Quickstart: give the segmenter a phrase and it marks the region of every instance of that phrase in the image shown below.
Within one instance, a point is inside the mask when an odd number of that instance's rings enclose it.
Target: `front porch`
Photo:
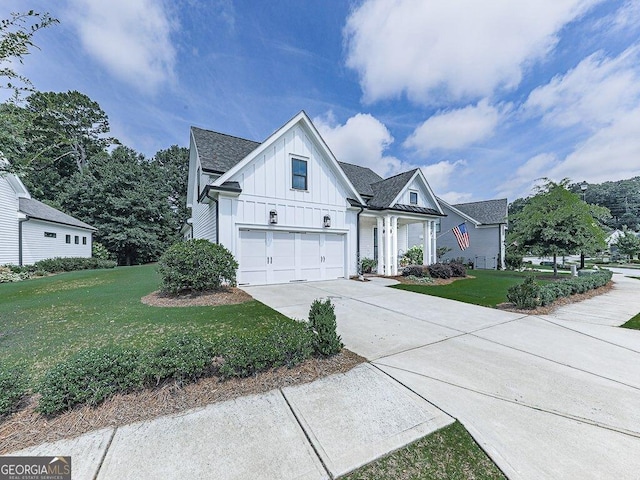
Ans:
[[[436,223],[439,217],[428,215],[383,211],[379,212],[369,212],[361,214],[360,218],[359,239],[360,260],[367,257],[377,262],[376,273],[387,276],[397,276],[401,271],[399,264],[402,257],[406,251],[414,245],[410,245],[408,224],[421,224],[423,233],[421,243],[424,253],[422,263],[426,266],[437,262],[436,248]]]

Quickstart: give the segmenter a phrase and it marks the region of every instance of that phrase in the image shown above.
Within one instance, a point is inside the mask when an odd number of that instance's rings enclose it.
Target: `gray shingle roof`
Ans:
[[[32,218],[46,221],[68,225],[87,229],[96,230],[95,228],[73,217],[43,203],[33,199],[21,197],[19,200],[19,210],[23,213]]]
[[[261,143],[195,127],[191,127],[191,131],[195,142],[202,167],[206,170],[223,173],[228,171],[259,146]]]
[[[368,206],[374,208],[388,208],[400,192],[406,185],[414,175],[417,169],[414,169],[371,184],[371,188],[375,195],[368,201]]]
[[[369,168],[343,162],[338,162],[345,174],[354,186],[359,195],[371,196],[375,195],[370,185],[373,183],[379,182],[384,179]]]
[[[452,206],[482,224],[489,224],[506,223],[507,219],[508,203],[506,198],[500,199],[483,201],[457,204],[453,205]]]

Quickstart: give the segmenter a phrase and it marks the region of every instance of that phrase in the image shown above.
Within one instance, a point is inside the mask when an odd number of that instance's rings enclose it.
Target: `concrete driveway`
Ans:
[[[640,311],[640,281],[617,275],[615,289],[608,294],[564,308],[553,316],[525,316],[389,288],[381,281],[362,283],[348,280],[245,288],[252,296],[290,317],[302,319],[307,317],[310,303],[316,298],[331,298],[336,307],[339,331],[347,348],[368,358],[375,367],[461,422],[509,478],[544,479],[593,478],[639,479],[640,472],[640,332],[615,327]]]

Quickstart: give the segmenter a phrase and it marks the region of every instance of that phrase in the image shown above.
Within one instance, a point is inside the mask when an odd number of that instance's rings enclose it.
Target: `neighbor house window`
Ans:
[[[374,260],[377,260],[378,256],[378,231],[377,227],[373,227],[373,246],[374,254],[373,252]]]
[[[82,244],[85,245],[87,244],[87,238],[88,237],[84,236],[82,238]]]
[[[439,218],[435,223],[435,229],[436,233],[440,233],[441,231],[441,221]]]
[[[74,242],[75,244],[79,244],[79,236],[75,236],[74,238]]]
[[[415,205],[419,204],[418,203],[418,193],[416,192],[410,192],[410,204]]]
[[[44,237],[51,238],[56,238],[57,236],[57,234],[53,232],[44,232]]]
[[[65,243],[70,244],[71,242],[71,235],[67,234],[65,237]]]
[[[308,185],[307,178],[307,161],[299,159],[294,158],[292,161],[292,188],[300,190],[307,190]]]

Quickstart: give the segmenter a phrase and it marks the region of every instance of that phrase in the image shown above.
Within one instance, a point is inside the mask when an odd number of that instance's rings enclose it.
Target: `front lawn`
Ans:
[[[473,304],[492,307],[507,301],[506,295],[509,287],[521,283],[528,276],[534,275],[537,281],[551,281],[555,278],[551,273],[541,272],[524,272],[489,270],[468,270],[467,274],[476,278],[470,278],[458,280],[446,285],[421,285],[401,284],[391,287],[419,293],[426,294]]]
[[[106,270],[81,271],[14,283],[0,284],[0,360],[1,364],[25,363],[34,380],[47,369],[82,349],[112,344],[137,347],[151,347],[167,336],[176,333],[196,333],[208,338],[230,335],[240,335],[244,332],[266,330],[281,322],[293,321],[255,300],[234,306],[162,308],[142,304],[140,298],[158,289],[159,281],[154,265],[147,265]]]
[[[365,466],[346,476],[343,480],[417,480],[422,479],[426,480],[475,479],[506,479],[502,473],[491,460],[478,446],[466,430],[458,421],[449,426],[372,463]]]
[[[623,323],[622,328],[636,329],[640,330],[640,313],[639,313],[629,320],[624,324]]]

